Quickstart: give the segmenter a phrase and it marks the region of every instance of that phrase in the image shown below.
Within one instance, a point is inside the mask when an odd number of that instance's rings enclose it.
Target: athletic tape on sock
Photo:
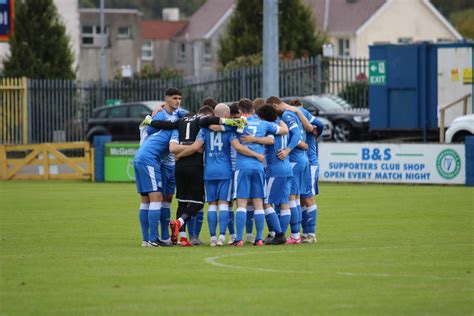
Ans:
[[[271,207],[267,208],[265,210],[265,215],[268,215],[272,213],[275,213],[275,210]]]
[[[162,206],[162,203],[160,202],[151,202],[149,205],[149,210],[160,210]]]
[[[141,203],[140,205],[140,209],[143,210],[149,210],[150,203]]]

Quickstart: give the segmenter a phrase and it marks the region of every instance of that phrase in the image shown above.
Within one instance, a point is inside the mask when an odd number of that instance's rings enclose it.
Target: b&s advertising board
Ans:
[[[319,181],[347,182],[407,183],[428,184],[465,184],[465,145],[419,144],[392,144],[356,143],[352,144],[320,143],[319,148],[320,173]]]

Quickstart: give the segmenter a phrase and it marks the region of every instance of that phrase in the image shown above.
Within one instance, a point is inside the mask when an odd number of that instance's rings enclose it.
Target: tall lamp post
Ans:
[[[270,96],[279,96],[279,43],[278,39],[279,35],[278,24],[278,0],[263,0],[263,76],[263,86],[262,97],[266,98]]]

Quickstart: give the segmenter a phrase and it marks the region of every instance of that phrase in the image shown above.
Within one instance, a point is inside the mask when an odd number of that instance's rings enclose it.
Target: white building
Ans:
[[[80,44],[79,46],[80,35],[79,5],[78,0],[77,0],[53,0],[61,17],[62,21],[65,25],[67,34],[70,38],[70,43],[71,47],[74,57],[74,68],[76,68],[78,64],[80,53]],[[0,42],[0,68],[3,67],[3,61],[9,53],[10,50],[8,42]]]

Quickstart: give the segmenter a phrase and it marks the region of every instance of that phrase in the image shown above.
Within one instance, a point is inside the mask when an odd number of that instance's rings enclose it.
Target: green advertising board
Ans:
[[[386,85],[386,61],[384,60],[380,60],[378,61],[369,61],[369,84],[372,85]]]
[[[135,178],[133,166],[133,160],[136,153],[138,151],[139,145],[138,143],[109,143],[105,145],[105,159],[104,174],[106,182],[134,182]]]

